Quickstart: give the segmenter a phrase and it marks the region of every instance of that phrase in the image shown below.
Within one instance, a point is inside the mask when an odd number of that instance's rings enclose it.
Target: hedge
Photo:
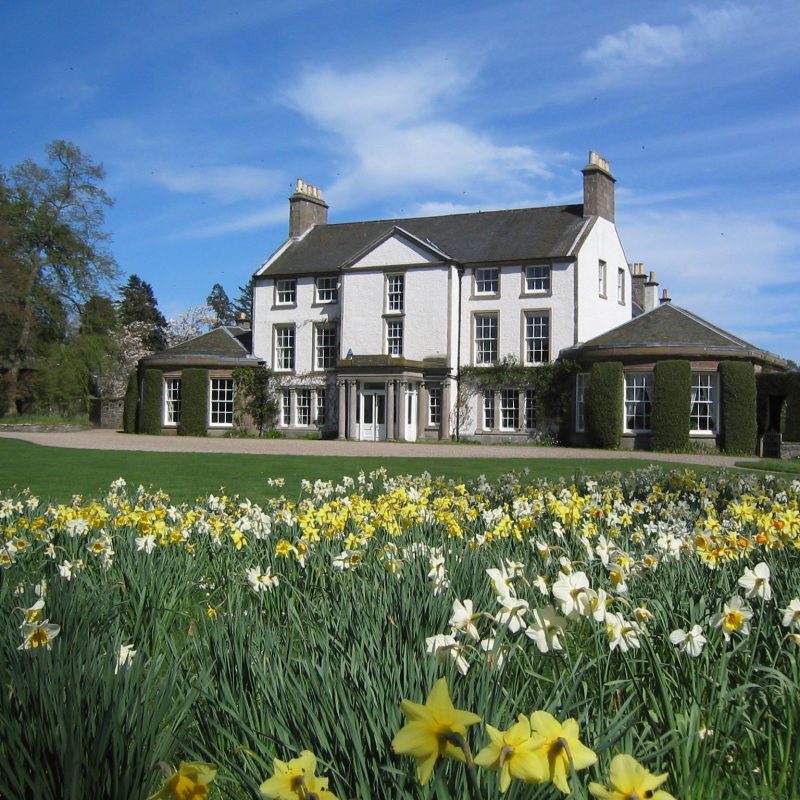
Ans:
[[[788,391],[786,397],[786,408],[784,438],[787,441],[796,442],[800,441],[800,373],[794,372],[787,375]]]
[[[138,376],[134,370],[129,376],[124,402],[123,413],[123,429],[125,433],[133,434],[137,432],[138,394]]]
[[[603,448],[617,448],[620,443],[623,418],[623,368],[621,362],[596,363],[592,366],[584,397],[585,418],[588,441],[593,446]]]
[[[145,434],[161,434],[161,429],[163,394],[163,379],[162,372],[157,369],[145,369],[143,376],[143,382],[142,401],[139,419],[139,432]]]
[[[721,378],[721,420],[723,451],[730,453],[751,455],[755,452],[757,432],[756,405],[756,379],[753,365],[747,362],[722,361],[719,367]]]
[[[653,391],[651,406],[651,449],[657,451],[685,452],[689,442],[691,403],[691,366],[688,360],[666,360],[657,363],[654,368]]]
[[[183,369],[181,377],[181,406],[180,421],[177,428],[178,435],[193,436],[207,436],[209,377],[208,370],[199,368]]]

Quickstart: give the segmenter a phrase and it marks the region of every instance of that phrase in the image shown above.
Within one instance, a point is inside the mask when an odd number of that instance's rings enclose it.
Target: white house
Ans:
[[[594,338],[633,318],[632,277],[615,225],[614,180],[607,161],[592,151],[583,172],[583,204],[337,224],[327,223],[328,208],[319,189],[299,181],[289,204],[289,238],[257,270],[254,277],[253,356],[267,364],[281,383],[278,428],[295,435],[318,430],[342,438],[368,440],[449,438],[456,430],[463,437],[493,439],[528,438],[536,425],[529,391],[499,386],[456,404],[456,386],[464,366],[490,365],[508,356],[529,367],[553,362],[562,350]]]

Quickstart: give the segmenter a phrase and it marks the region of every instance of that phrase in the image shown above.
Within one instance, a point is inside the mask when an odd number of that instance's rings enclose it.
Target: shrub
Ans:
[[[691,366],[687,360],[668,360],[657,363],[654,369],[654,381],[651,411],[651,449],[658,451],[685,451],[689,441],[691,402]]]
[[[246,429],[249,421],[261,437],[265,431],[273,427],[278,410],[278,404],[271,389],[270,382],[271,375],[270,371],[263,367],[247,367],[235,369],[232,374],[234,380],[235,428]]]
[[[142,400],[139,421],[139,432],[145,434],[161,434],[161,429],[163,380],[161,371],[157,369],[145,369],[143,378]]]
[[[138,394],[138,376],[134,370],[129,376],[124,402],[123,415],[123,432],[132,434],[137,432]]]
[[[615,448],[619,446],[622,426],[623,394],[623,368],[619,361],[593,364],[585,391],[585,409],[586,427],[589,443],[593,446],[603,448]]]
[[[183,369],[181,377],[181,415],[177,430],[178,435],[191,436],[207,436],[208,406],[208,385],[209,381],[208,370],[199,368]]]
[[[800,440],[800,373],[795,372],[787,375],[787,390],[785,412],[785,421],[784,438],[788,441],[796,442]]]
[[[755,450],[757,430],[756,415],[756,383],[753,365],[748,362],[725,361],[720,363],[721,385],[721,422],[723,445],[723,450],[728,453],[754,454]]]

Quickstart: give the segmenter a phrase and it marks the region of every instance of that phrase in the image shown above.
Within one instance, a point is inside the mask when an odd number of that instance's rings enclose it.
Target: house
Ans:
[[[459,380],[465,368],[489,366],[507,357],[528,368],[553,363],[563,350],[592,339],[633,318],[632,277],[615,225],[615,181],[607,161],[593,151],[583,171],[583,204],[335,224],[328,224],[328,207],[319,188],[300,181],[289,201],[289,237],[254,273],[253,355],[267,364],[277,379],[279,395],[278,428],[293,436],[320,429],[326,435],[359,440],[418,440],[462,437],[483,440],[528,440],[541,430],[532,389],[499,385],[466,396]]]

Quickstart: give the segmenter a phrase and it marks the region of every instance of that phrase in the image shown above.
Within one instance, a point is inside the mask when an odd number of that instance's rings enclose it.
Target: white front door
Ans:
[[[385,417],[386,407],[386,396],[385,391],[366,390],[361,393],[360,402],[360,424],[359,439],[366,441],[377,441],[386,439],[386,421]]]
[[[405,403],[405,412],[406,416],[405,423],[405,441],[417,441],[417,401],[418,395],[416,389],[409,388],[406,392]]]

